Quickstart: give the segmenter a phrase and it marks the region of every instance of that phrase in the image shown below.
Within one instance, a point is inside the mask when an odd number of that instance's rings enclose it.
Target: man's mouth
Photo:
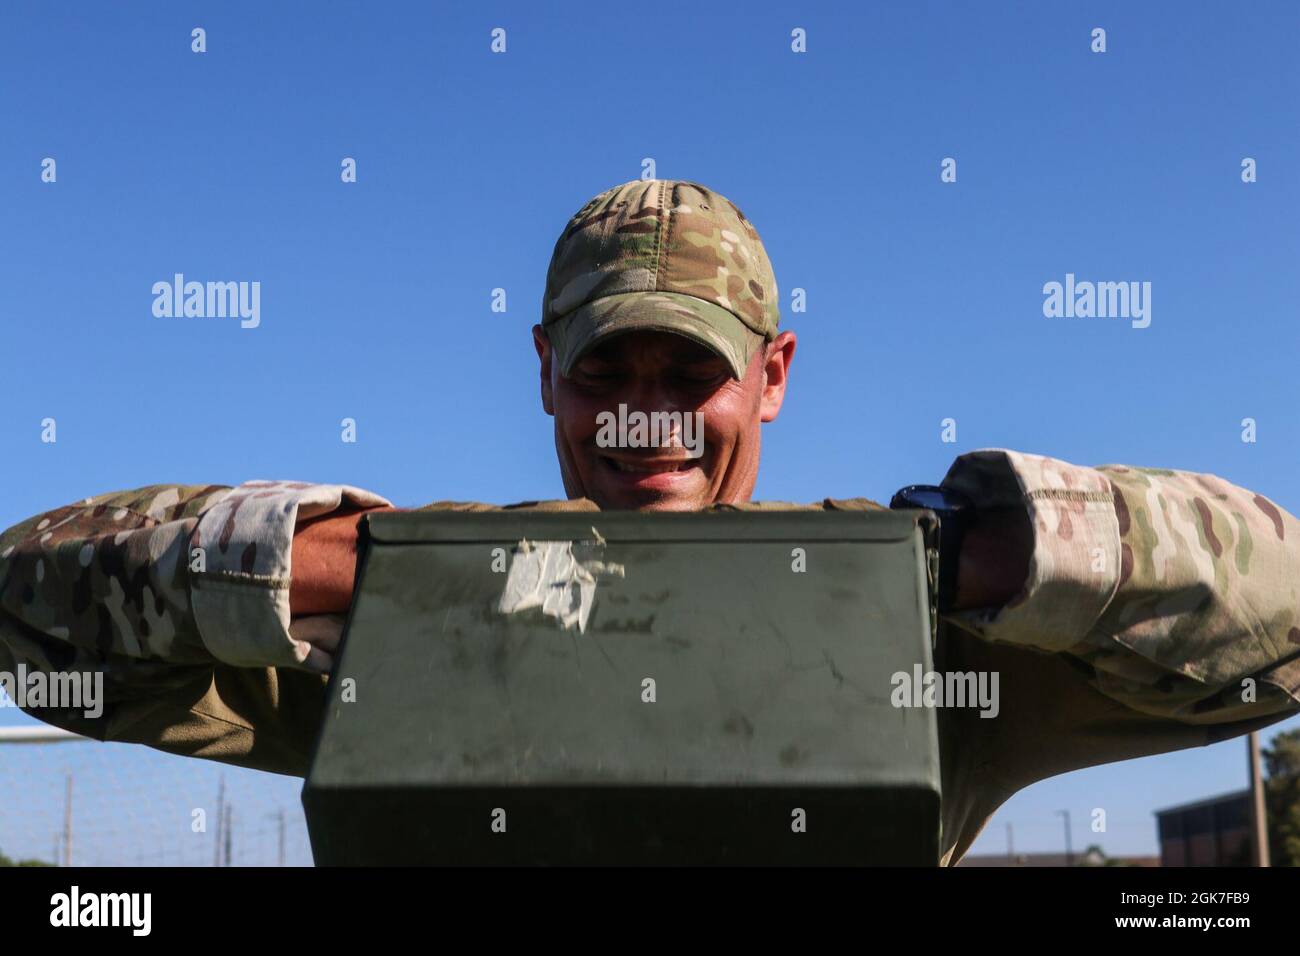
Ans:
[[[626,473],[641,474],[654,474],[675,472],[692,467],[696,464],[696,459],[651,460],[629,461],[602,456],[615,470]]]
[[[613,481],[622,486],[643,491],[663,492],[688,486],[699,480],[702,459],[677,456],[646,457],[627,455],[616,456],[601,454],[599,458],[606,473]]]

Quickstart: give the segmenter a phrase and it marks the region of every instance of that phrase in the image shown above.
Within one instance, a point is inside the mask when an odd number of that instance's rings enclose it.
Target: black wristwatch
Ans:
[[[973,515],[973,504],[967,496],[952,489],[929,485],[910,485],[897,491],[890,502],[890,509],[928,509],[939,517],[939,567],[937,593],[937,609],[945,613],[953,609],[956,597],[958,562],[962,539]]]

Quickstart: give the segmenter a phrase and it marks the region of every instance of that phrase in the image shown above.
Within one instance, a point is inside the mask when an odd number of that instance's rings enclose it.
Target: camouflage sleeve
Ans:
[[[189,663],[211,660],[199,633],[189,598],[187,567],[188,544],[203,511],[230,492],[226,486],[157,485],[97,496],[32,517],[0,533],[0,609],[32,630],[101,657],[115,656]]]
[[[110,657],[184,665],[217,662],[239,666],[293,666],[305,659],[307,647],[289,636],[288,589],[292,535],[297,520],[332,511],[345,501],[363,505],[388,503],[381,497],[346,486],[285,482],[249,482],[239,486],[158,485],[97,496],[25,520],[0,534],[0,609],[32,632],[106,659]]]
[[[951,622],[988,640],[1065,654],[1086,665],[1099,691],[1139,712],[1189,723],[1221,723],[1298,709],[1300,702],[1300,522],[1267,499],[1208,474],[1117,466],[1080,467],[1055,459],[1003,450],[982,450],[958,457],[943,483],[969,494],[979,507],[1025,506],[1035,533],[1029,576],[1021,593],[1004,607],[953,614]]]
[[[368,507],[391,504],[386,498],[351,486],[279,481],[251,481],[240,485],[205,511],[196,528],[192,544],[197,564],[191,570],[193,608],[207,647],[221,662],[244,667],[301,665],[311,645],[291,638],[289,596],[292,538],[297,522],[333,511],[344,505]]]
[[[252,482],[239,486],[158,485],[94,497],[32,517],[0,533],[0,680],[15,681],[6,690],[42,676],[51,688],[57,681],[68,694],[18,702],[31,716],[90,738],[147,744],[158,749],[277,772],[303,773],[324,695],[325,676],[295,669],[306,653],[289,635],[287,595],[292,536],[297,520],[333,510],[345,501],[364,505],[385,503],[383,498],[348,487],[286,482]]]
[[[29,518],[0,533],[0,674],[12,699],[33,717],[96,739],[132,739],[133,702],[157,712],[174,698],[201,698],[203,680],[211,681],[212,659],[203,642],[189,602],[185,560],[188,541],[204,509],[229,491],[223,486],[157,485],[97,496]],[[27,699],[15,689],[34,680],[59,681],[65,689],[95,688],[93,703],[85,693],[66,699]]]

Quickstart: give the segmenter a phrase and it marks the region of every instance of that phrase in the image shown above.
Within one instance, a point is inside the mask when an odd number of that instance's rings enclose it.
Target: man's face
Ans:
[[[758,474],[761,423],[775,419],[783,400],[788,366],[796,345],[793,333],[786,332],[757,350],[742,380],[733,379],[726,361],[707,348],[677,334],[650,331],[617,334],[583,354],[567,377],[560,373],[544,331],[537,325],[533,333],[541,364],[541,387],[544,409],[555,418],[555,444],[568,497],[587,497],[604,509],[695,510],[716,502],[737,503],[749,500]],[[683,431],[689,445],[671,447],[602,447],[602,413],[617,415],[622,404],[627,413],[701,413],[702,436]],[[694,447],[703,452],[697,457],[689,456]]]

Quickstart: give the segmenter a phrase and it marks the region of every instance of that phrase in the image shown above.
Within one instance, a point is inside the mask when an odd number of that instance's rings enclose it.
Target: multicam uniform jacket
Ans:
[[[986,507],[1024,507],[1035,532],[1029,575],[1022,592],[1005,607],[952,614],[941,623],[936,670],[999,672],[1000,713],[982,720],[976,707],[939,710],[943,788],[943,864],[960,860],[988,818],[1011,794],[1035,781],[1076,768],[1215,742],[1268,725],[1300,710],[1300,522],[1270,501],[1211,475],[1116,466],[1090,468],[1006,450],[983,450],[958,457],[944,480]],[[293,482],[248,482],[240,486],[162,485],[100,495],[30,518],[0,534],[0,671],[103,672],[106,701],[98,719],[74,710],[32,709],[41,720],[96,739],[142,743],[162,750],[289,774],[305,774],[328,678],[301,669],[309,645],[295,640],[288,599],[295,523],[348,505],[382,505],[387,500],[354,487]],[[877,508],[871,501],[826,501],[806,506],[756,502],[744,508]],[[597,510],[581,500],[524,506]],[[418,510],[491,508],[442,502]]]

